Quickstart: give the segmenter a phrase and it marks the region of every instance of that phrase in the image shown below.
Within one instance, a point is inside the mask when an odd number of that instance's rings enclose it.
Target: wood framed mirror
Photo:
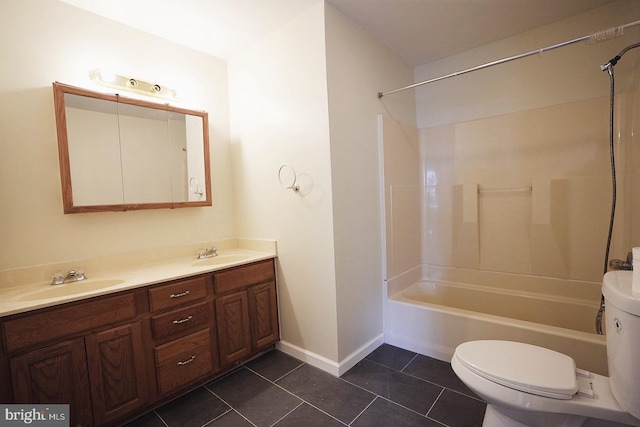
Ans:
[[[101,93],[54,82],[53,86],[64,213],[75,213],[211,206],[208,113],[114,95]]]

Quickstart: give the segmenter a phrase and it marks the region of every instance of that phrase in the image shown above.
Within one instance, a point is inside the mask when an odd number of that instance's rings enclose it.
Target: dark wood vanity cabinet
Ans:
[[[220,360],[222,365],[229,365],[247,356],[251,350],[251,341],[249,325],[249,316],[247,295],[246,291],[242,291],[220,297],[216,301],[216,310],[217,322],[219,326],[219,344]]]
[[[166,395],[216,371],[219,365],[217,355],[215,325],[211,296],[210,276],[200,276],[196,278],[178,281],[170,284],[154,287],[149,290],[150,305],[152,311],[151,328],[154,339],[154,362],[159,395]]]
[[[142,338],[142,322],[136,322],[93,334],[85,338],[93,412],[95,425],[103,425],[118,419],[147,404],[149,395],[146,372],[146,363],[143,356],[145,351]]]
[[[268,261],[253,264],[248,266],[229,270],[214,274],[214,287],[216,294],[216,315],[218,326],[218,335],[220,358],[222,366],[232,364],[242,359],[251,353],[275,342],[279,339],[279,333],[274,264]]]
[[[93,334],[85,338],[78,338],[38,349],[10,358],[15,403],[69,403],[71,410],[71,425],[91,426],[107,424],[146,404],[148,400],[146,370],[143,356],[140,323],[134,323]]]
[[[83,338],[79,338],[51,345],[16,356],[10,360],[14,399],[14,403],[41,403],[45,404],[68,403],[71,409],[70,418],[70,425],[93,426],[89,378],[84,342]]]
[[[250,287],[248,291],[249,314],[252,351],[269,345],[279,340],[279,329],[276,286],[275,280],[272,280],[266,283]]]
[[[148,403],[147,382],[142,335],[142,325],[138,311],[141,301],[134,291],[113,296],[98,298],[10,317],[2,321],[2,330],[10,368],[14,403],[70,403],[71,425],[89,426],[107,424]]]
[[[96,426],[119,425],[207,381],[266,348],[279,339],[279,334],[274,261],[270,259],[213,273],[174,281],[0,318],[0,377],[10,379],[0,384],[0,395],[16,403],[70,403],[71,426]]]

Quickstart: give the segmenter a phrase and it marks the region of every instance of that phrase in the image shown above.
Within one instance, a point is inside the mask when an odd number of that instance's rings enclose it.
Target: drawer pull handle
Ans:
[[[187,365],[195,360],[196,356],[194,353],[189,359],[182,361],[178,361],[177,364],[178,366],[182,366]]]
[[[186,296],[190,294],[189,290],[183,292],[182,293],[172,294],[169,296],[171,299],[178,298]]]
[[[179,320],[173,320],[173,324],[176,325],[185,323],[191,321],[193,317],[192,315],[191,315],[187,317]]]

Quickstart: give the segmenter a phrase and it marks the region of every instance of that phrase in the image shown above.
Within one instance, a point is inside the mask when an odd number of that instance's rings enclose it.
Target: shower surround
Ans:
[[[418,130],[387,116],[379,118],[384,167],[386,267],[385,339],[389,342],[447,360],[458,341],[492,337],[492,327],[476,335],[479,309],[456,309],[466,320],[451,323],[451,317],[433,315],[451,309],[447,302],[430,303],[429,314],[420,314],[425,305],[406,298],[406,290],[415,283],[448,280],[432,272],[446,271],[464,279],[460,286],[493,286],[485,281],[488,276],[505,291],[536,294],[541,284],[545,284],[544,297],[552,301],[546,309],[551,319],[559,301],[573,298],[572,289],[588,289],[588,296],[579,296],[580,302],[598,308],[612,195],[608,137],[609,124],[608,77],[599,66],[640,35],[634,28],[619,39],[593,46],[582,44],[417,88]],[[618,201],[610,258],[624,258],[631,247],[640,245],[640,190],[640,161],[637,122],[640,95],[637,84],[639,53],[632,52],[616,69],[615,138]],[[417,82],[515,53],[530,50],[533,40],[543,46],[566,39],[567,30],[578,36],[640,17],[640,6],[628,0],[415,69]],[[572,332],[559,325],[553,338],[534,337],[520,330],[507,338],[564,349]],[[604,347],[595,333],[595,319],[584,318],[579,333],[599,353]],[[514,325],[521,321],[502,315],[500,323]],[[594,361],[595,371],[607,370]],[[580,354],[575,359],[589,360]]]

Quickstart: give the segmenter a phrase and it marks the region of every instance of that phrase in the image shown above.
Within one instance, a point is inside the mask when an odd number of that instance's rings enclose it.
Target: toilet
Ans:
[[[605,274],[603,281],[603,291],[606,307],[606,335],[609,378],[579,369],[571,357],[552,350],[528,344],[508,341],[486,340],[465,342],[457,347],[452,358],[452,368],[459,378],[473,391],[488,403],[482,427],[533,427],[618,426],[622,424],[640,426],[640,296],[634,297],[632,291],[632,271],[613,271]]]

